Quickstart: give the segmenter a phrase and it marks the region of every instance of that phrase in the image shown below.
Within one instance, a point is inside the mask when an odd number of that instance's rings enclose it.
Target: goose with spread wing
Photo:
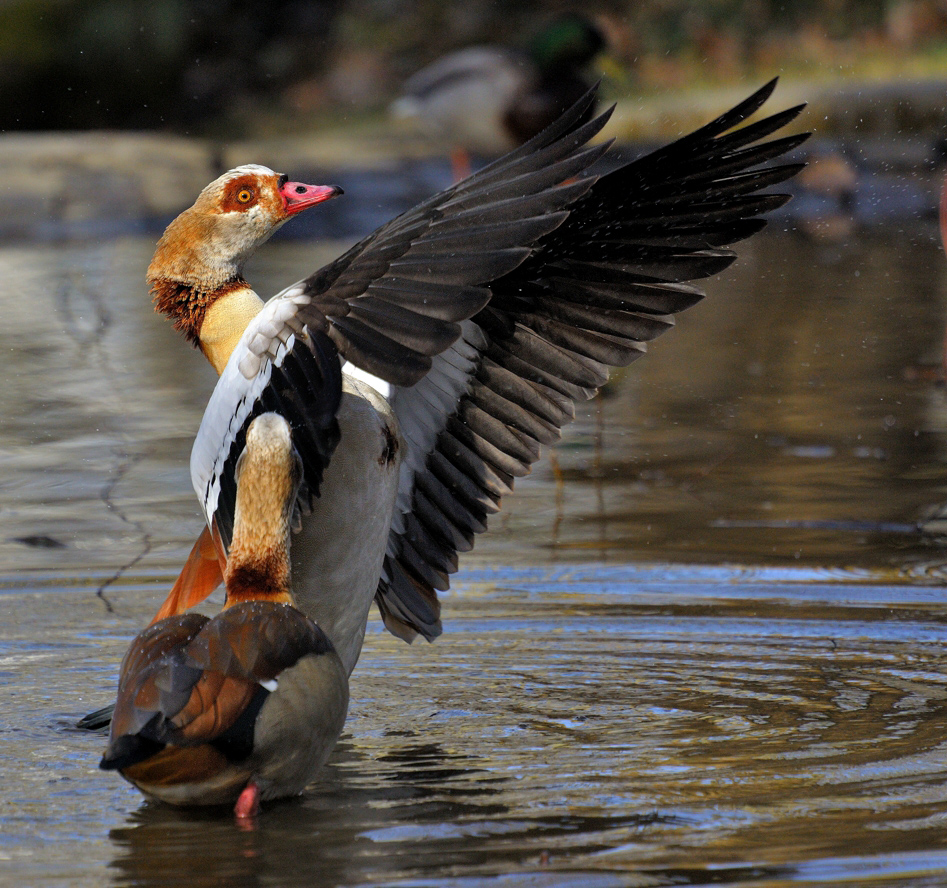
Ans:
[[[249,423],[260,413],[274,411],[288,420],[305,470],[292,556],[298,606],[325,631],[349,672],[356,664],[373,598],[389,630],[404,639],[436,637],[442,631],[437,596],[513,485],[573,416],[575,402],[588,398],[606,381],[609,367],[627,365],[704,294],[691,282],[720,272],[736,258],[729,246],[764,228],[764,215],[789,199],[765,190],[797,173],[800,164],[770,162],[802,143],[806,134],[768,138],[795,119],[801,106],[746,124],[774,90],[775,80],[720,117],[674,143],[599,175],[594,167],[610,146],[588,143],[606,124],[610,111],[588,121],[592,92],[526,144],[384,225],[333,261],[264,303],[241,275],[246,258],[293,214],[341,194],[340,188],[298,184],[261,166],[242,166],[221,176],[164,232],[148,274],[156,305],[221,373],[192,450],[191,475],[208,523],[159,616],[183,611],[219,583],[232,541],[236,466]],[[348,371],[354,367],[375,379],[371,386]]]

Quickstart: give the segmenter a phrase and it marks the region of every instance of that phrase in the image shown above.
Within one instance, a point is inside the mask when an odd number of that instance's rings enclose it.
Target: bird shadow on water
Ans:
[[[566,814],[512,818],[508,806],[499,802],[514,779],[481,767],[475,757],[449,753],[436,743],[407,743],[373,759],[344,740],[318,780],[302,797],[265,804],[259,818],[241,825],[226,808],[181,809],[146,801],[130,815],[126,824],[110,830],[116,884],[141,886],[296,885],[347,885],[396,882],[442,884],[447,872],[462,879],[489,875],[546,872],[555,881],[556,850],[568,836],[570,853],[597,854],[609,846],[600,837],[612,831],[635,835],[653,826],[681,821],[679,817],[655,813],[602,815]],[[584,847],[575,847],[576,835],[590,838]],[[195,863],[182,869],[181,860]]]
[[[293,884],[347,884],[368,879],[380,869],[387,869],[389,859],[410,854],[412,841],[385,848],[381,856],[373,833],[401,824],[424,828],[457,816],[485,818],[502,814],[503,808],[489,802],[501,790],[489,784],[498,778],[486,774],[469,757],[448,754],[434,744],[400,746],[373,761],[347,741],[342,742],[314,785],[301,798],[265,803],[261,814],[250,823],[240,824],[227,808],[181,809],[147,801],[130,815],[127,825],[111,830],[109,837],[116,853],[111,866],[119,872],[119,884],[148,885]],[[201,861],[201,870],[181,871],[180,860]]]

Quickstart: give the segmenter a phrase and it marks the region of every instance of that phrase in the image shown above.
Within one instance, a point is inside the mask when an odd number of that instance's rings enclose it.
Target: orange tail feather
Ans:
[[[175,583],[162,606],[153,619],[152,624],[166,617],[181,613],[204,600],[223,582],[223,566],[224,560],[220,558],[210,530],[205,527],[195,543]]]

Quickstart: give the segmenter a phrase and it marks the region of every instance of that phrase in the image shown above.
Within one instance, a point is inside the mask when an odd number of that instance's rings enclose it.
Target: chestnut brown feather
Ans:
[[[199,286],[180,281],[158,278],[151,280],[151,291],[155,310],[172,320],[174,329],[180,332],[192,344],[200,347],[200,333],[208,308],[220,298],[238,290],[247,289],[249,285],[244,279],[239,277],[227,283],[205,289]]]
[[[281,673],[309,654],[325,654],[333,649],[327,638],[307,617],[289,605],[263,601],[247,601],[232,606],[213,619],[197,614],[177,615],[155,624],[135,638],[123,663],[119,691],[108,746],[100,767],[121,770],[156,756],[167,746],[192,748],[218,740],[233,726],[264,684],[278,678]],[[136,737],[145,741],[133,749],[127,738]]]
[[[245,211],[255,204],[259,198],[257,176],[248,174],[232,180],[225,189],[219,203],[219,212],[240,212]],[[249,197],[245,200],[239,200],[240,192],[249,192]]]
[[[122,769],[123,775],[133,782],[156,786],[170,786],[207,780],[221,773],[229,765],[223,753],[208,744],[186,748],[170,746],[165,747],[153,756]]]

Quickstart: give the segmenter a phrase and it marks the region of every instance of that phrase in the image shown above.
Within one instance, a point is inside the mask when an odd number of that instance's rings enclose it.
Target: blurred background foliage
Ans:
[[[158,129],[201,134],[212,130],[246,134],[281,120],[311,123],[312,116],[362,114],[384,108],[409,74],[445,52],[474,43],[522,44],[550,17],[571,7],[563,3],[414,0],[268,0],[0,0],[0,126],[3,130]],[[606,87],[619,94],[641,94],[697,82],[718,83],[781,73],[803,77],[860,77],[947,73],[947,0],[705,0],[701,5],[677,0],[591,0],[581,7],[608,35],[613,61]]]

